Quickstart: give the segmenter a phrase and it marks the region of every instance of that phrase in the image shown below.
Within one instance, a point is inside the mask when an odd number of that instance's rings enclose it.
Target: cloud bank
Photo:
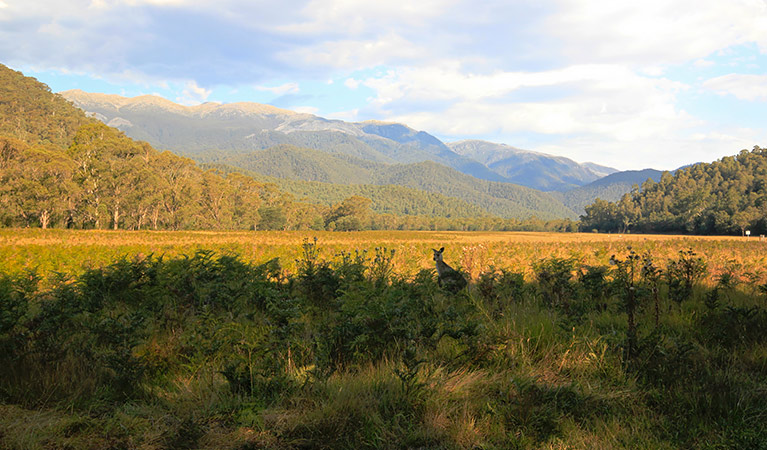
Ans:
[[[426,0],[422,1],[290,0],[281,2],[234,0],[203,2],[187,0],[0,0],[0,62],[20,69],[80,74],[120,84],[140,84],[152,93],[156,86],[177,86],[173,100],[189,104],[217,100],[223,90],[271,95],[269,102],[341,118],[397,120],[447,139],[482,138],[626,168],[656,167],[670,168],[691,162],[710,160],[767,142],[767,126],[750,118],[767,103],[767,0],[594,1],[584,0],[500,1]],[[722,111],[748,110],[749,116],[723,120]]]

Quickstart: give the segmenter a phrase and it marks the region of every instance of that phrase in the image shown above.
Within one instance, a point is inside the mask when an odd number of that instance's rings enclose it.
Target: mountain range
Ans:
[[[564,191],[584,185],[616,172],[616,169],[591,163],[580,164],[568,158],[519,149],[507,145],[478,140],[464,140],[447,144],[451,150],[463,156],[471,158],[483,164],[496,173],[502,176],[509,182],[545,191]]]
[[[493,214],[505,217],[575,218],[599,195],[619,196],[646,180],[643,172],[624,173],[617,184],[587,186],[609,175],[619,173],[616,169],[591,163],[578,163],[567,158],[518,149],[507,145],[475,140],[444,143],[429,133],[415,130],[403,124],[376,121],[352,122],[333,120],[256,103],[207,103],[196,106],[185,106],[154,96],[126,97],[72,90],[59,93],[92,116],[134,138],[205,163],[234,167],[271,177],[284,189],[288,185],[295,187],[297,181],[368,185],[399,185],[455,197],[483,207]]]

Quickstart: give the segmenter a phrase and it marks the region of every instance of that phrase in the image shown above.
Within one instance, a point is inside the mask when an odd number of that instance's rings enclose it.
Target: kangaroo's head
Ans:
[[[433,250],[434,255],[433,256],[434,261],[439,262],[443,261],[443,257],[444,247],[443,247],[438,250]]]

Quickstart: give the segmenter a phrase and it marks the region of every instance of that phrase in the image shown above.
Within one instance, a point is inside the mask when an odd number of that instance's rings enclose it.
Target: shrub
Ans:
[[[694,286],[705,276],[707,268],[706,262],[691,249],[679,250],[679,257],[675,260],[670,260],[667,265],[666,271],[666,275],[669,288],[669,297],[679,304],[685,300],[691,298]]]
[[[545,302],[554,306],[562,306],[565,310],[569,309],[571,299],[575,291],[574,286],[571,281],[575,271],[576,261],[571,258],[565,258],[552,257],[543,260],[534,264],[533,269],[539,284],[540,290]]]

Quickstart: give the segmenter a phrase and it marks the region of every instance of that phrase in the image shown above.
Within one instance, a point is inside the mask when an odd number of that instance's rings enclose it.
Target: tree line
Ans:
[[[609,202],[599,199],[585,208],[586,214],[581,217],[581,229],[586,230],[625,232],[630,231],[650,233],[745,234],[748,230],[755,234],[767,234],[767,149],[756,146],[751,150],[742,150],[738,155],[725,157],[712,163],[699,163],[677,171],[674,175],[668,172],[664,173],[659,181],[648,180],[638,189],[624,195],[618,202]]]
[[[574,228],[572,221],[519,221],[486,217],[446,218],[372,213],[372,201],[365,197],[353,195],[333,205],[320,205],[298,201],[291,195],[281,191],[273,183],[263,183],[236,172],[223,174],[215,170],[203,170],[193,161],[168,152],[159,152],[146,143],[132,140],[120,131],[91,120],[80,127],[65,150],[52,143],[30,144],[12,137],[0,137],[0,225],[19,227],[152,230],[206,229],[221,230],[231,229],[278,230],[312,229],[348,231],[370,229],[449,229],[460,230]]]

